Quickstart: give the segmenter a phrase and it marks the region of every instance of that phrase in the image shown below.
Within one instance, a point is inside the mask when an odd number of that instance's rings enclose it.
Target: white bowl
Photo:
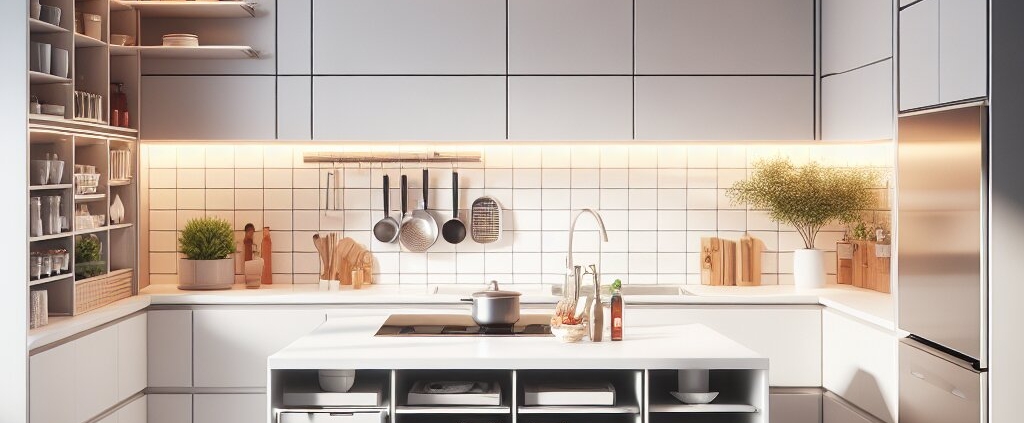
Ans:
[[[719,394],[719,392],[694,392],[686,393],[673,391],[669,393],[682,402],[689,404],[707,404],[713,401]]]
[[[573,343],[581,341],[588,333],[587,325],[585,322],[577,325],[551,325],[551,331],[557,340],[567,343]]]
[[[333,370],[318,370],[319,383],[322,390],[328,392],[335,392],[344,393],[349,391],[353,385],[355,380],[355,370],[335,369]]]

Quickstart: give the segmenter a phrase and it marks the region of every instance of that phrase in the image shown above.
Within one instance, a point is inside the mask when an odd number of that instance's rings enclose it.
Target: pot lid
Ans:
[[[517,297],[521,296],[521,292],[511,291],[506,291],[500,290],[497,281],[491,281],[490,286],[487,290],[481,291],[476,292],[472,294],[472,297],[477,298],[496,298],[513,297]]]

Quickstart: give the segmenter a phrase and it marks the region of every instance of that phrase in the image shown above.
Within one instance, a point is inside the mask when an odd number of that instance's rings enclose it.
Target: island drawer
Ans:
[[[283,411],[279,414],[278,423],[387,423],[387,414],[384,410],[343,412],[339,411]]]

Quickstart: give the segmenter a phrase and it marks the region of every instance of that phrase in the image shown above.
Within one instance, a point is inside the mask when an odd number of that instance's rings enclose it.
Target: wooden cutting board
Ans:
[[[737,243],[736,247],[737,251],[736,272],[736,285],[741,286],[757,286],[761,284],[761,274],[762,270],[761,261],[761,257],[763,249],[763,242],[759,239],[746,234]]]
[[[723,268],[722,270],[723,260],[721,239],[716,237],[701,237],[700,267],[701,275],[701,283],[704,285],[718,286],[723,285]]]

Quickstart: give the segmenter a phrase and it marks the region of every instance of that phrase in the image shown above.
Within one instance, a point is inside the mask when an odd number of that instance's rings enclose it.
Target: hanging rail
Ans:
[[[422,163],[429,163],[482,162],[482,157],[480,153],[462,153],[440,152],[412,153],[363,153],[312,152],[303,154],[303,162],[308,163],[397,163],[401,162]]]

